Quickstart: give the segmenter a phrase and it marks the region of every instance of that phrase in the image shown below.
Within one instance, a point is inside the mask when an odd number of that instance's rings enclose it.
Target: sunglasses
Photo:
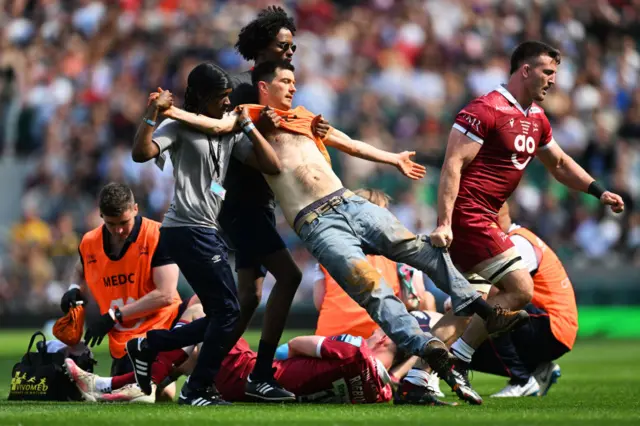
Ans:
[[[276,45],[281,49],[284,51],[288,51],[290,48],[292,52],[295,52],[298,46],[292,43],[284,42],[277,42]]]

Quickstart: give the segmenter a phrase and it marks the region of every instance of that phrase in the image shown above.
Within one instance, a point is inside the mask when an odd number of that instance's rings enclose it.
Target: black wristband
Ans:
[[[123,320],[123,316],[121,311],[120,311],[118,307],[115,307],[114,311],[114,315],[118,323],[122,324]]]
[[[587,193],[594,196],[595,197],[599,200],[604,192],[606,192],[606,189],[600,184],[596,181],[595,180],[589,185]]]

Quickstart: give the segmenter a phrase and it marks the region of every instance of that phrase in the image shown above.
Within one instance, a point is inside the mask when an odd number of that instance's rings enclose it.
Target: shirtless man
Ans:
[[[303,241],[308,249],[352,298],[363,307],[402,351],[422,357],[455,390],[459,397],[473,403],[481,403],[481,399],[452,366],[452,360],[444,344],[432,336],[423,333],[414,317],[409,314],[401,301],[395,297],[391,288],[366,258],[365,253],[380,254],[394,261],[405,263],[425,272],[445,291],[451,294],[455,313],[467,315],[475,311],[474,305],[485,302],[453,266],[445,250],[431,247],[427,237],[413,235],[388,211],[373,204],[345,189],[331,167],[322,141],[312,137],[310,113],[302,108],[291,109],[292,98],[296,90],[292,64],[265,62],[253,69],[253,84],[259,89],[260,103],[274,109],[263,113],[272,118],[272,128],[261,130],[278,155],[283,169],[278,178],[265,177],[280,203],[285,218]],[[339,130],[331,128],[324,139],[325,143],[351,155],[396,166],[403,174],[415,180],[424,176],[425,169],[411,161],[412,152],[396,154],[379,150],[365,143],[353,140]],[[175,108],[167,114],[188,124],[212,131],[224,131],[225,123],[180,113]],[[511,316],[495,310],[487,322],[487,327],[496,332],[509,326]]]

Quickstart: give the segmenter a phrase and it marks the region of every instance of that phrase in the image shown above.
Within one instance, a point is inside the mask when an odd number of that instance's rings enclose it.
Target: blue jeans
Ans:
[[[404,305],[394,294],[393,290],[378,271],[368,263],[365,254],[382,255],[393,261],[408,264],[426,273],[439,288],[451,295],[454,312],[464,314],[467,307],[480,296],[454,267],[446,250],[432,247],[427,237],[415,235],[408,230],[387,210],[371,203],[358,196],[339,195],[332,197],[331,208],[320,208],[314,202],[310,213],[305,207],[296,221],[295,228],[307,248],[346,292],[355,300],[402,350],[420,356],[424,347],[433,336],[422,332],[415,318],[408,313]]]

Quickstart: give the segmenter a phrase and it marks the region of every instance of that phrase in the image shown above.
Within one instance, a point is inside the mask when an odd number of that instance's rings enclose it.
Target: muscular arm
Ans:
[[[221,119],[217,119],[202,115],[189,112],[173,106],[166,110],[163,114],[168,117],[194,128],[203,133],[211,135],[219,135],[229,133],[233,131],[236,123],[237,114],[227,114]]]
[[[154,127],[146,123],[143,118],[140,123],[136,132],[134,140],[134,144],[132,150],[132,158],[135,162],[142,163],[154,158],[158,156],[160,152],[159,146],[155,144],[152,139]],[[153,103],[147,107],[144,117],[152,121],[157,121],[159,108]]]
[[[451,226],[452,215],[455,202],[458,194],[462,170],[476,157],[482,145],[467,136],[455,128],[450,131],[443,167],[441,173],[438,192],[438,215],[439,225]]]
[[[288,342],[289,348],[289,357],[298,356],[306,356],[310,357],[321,358],[320,346],[325,337],[319,336],[300,336],[292,339]]]
[[[173,298],[177,288],[179,273],[179,267],[174,263],[152,268],[152,278],[156,288],[136,301],[120,308],[124,320],[136,319],[147,315],[152,312],[169,305],[173,302]]]
[[[361,141],[352,139],[344,133],[334,128],[324,143],[328,146],[333,147],[352,156],[376,162],[394,165],[397,165],[398,160],[396,154],[381,150]]]
[[[279,175],[282,169],[280,160],[272,146],[267,141],[258,130],[257,128],[253,128],[247,135],[253,144],[253,150],[249,154],[245,162],[258,170],[262,173],[269,175]]]
[[[592,177],[568,155],[563,151],[557,143],[551,143],[549,147],[538,151],[537,156],[553,176],[556,180],[570,188],[578,191],[587,192],[589,186],[595,179]]]

